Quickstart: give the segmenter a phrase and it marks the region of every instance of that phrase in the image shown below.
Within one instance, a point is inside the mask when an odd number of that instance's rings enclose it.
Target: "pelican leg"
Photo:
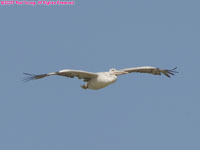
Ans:
[[[89,85],[85,84],[81,86],[83,89],[87,89],[89,87],[87,86]]]

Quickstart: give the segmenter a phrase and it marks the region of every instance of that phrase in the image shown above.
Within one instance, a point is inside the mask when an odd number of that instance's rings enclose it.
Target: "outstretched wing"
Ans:
[[[72,78],[77,77],[80,79],[83,79],[84,81],[88,81],[93,78],[95,78],[99,75],[98,74],[84,71],[78,70],[69,70],[65,69],[67,70],[63,70],[56,72],[55,72],[44,74],[37,75],[33,74],[25,73],[24,74],[29,76],[23,80],[25,81],[29,81],[32,80],[39,79],[49,76],[54,75],[58,75]]]
[[[124,69],[118,71],[121,71],[130,73],[134,72],[143,73],[147,73],[155,75],[159,75],[163,74],[168,77],[169,77],[174,74],[179,72],[175,71],[177,67],[174,68],[170,70],[161,69],[149,66],[145,66],[143,67],[128,68]]]

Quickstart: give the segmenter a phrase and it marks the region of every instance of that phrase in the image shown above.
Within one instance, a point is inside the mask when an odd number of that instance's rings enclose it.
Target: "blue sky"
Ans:
[[[153,0],[97,1],[79,1],[73,6],[0,6],[0,42],[0,66],[1,70],[0,87],[1,91],[0,98],[0,149],[5,150],[47,150],[64,150],[68,149],[73,150],[109,150],[113,149],[118,150],[124,149],[129,150],[135,149],[140,150],[177,150],[200,149],[200,117],[199,74],[200,38],[199,1],[172,0],[164,1]],[[50,77],[40,80],[24,83],[20,79],[24,77],[23,72],[39,74],[57,71],[63,69],[79,69],[94,72],[106,71],[112,68],[120,69],[130,67],[144,66],[145,65],[170,69],[177,66],[180,73],[169,79],[164,76],[156,76],[145,74],[131,74],[119,77],[116,83],[98,91],[84,90],[80,87],[82,81],[75,79],[70,79],[62,77]]]

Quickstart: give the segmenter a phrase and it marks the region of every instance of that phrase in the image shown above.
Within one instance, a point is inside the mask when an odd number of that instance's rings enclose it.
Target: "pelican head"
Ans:
[[[113,68],[109,70],[109,73],[112,75],[118,75],[127,74],[129,72],[119,71],[115,69]]]

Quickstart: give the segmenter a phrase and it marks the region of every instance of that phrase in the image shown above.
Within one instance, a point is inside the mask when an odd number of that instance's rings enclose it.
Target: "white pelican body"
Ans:
[[[35,79],[40,79],[46,77],[46,76],[57,75],[68,77],[72,78],[77,77],[80,79],[83,79],[84,83],[85,82],[87,83],[81,86],[84,89],[90,89],[97,90],[105,87],[113,83],[117,80],[117,76],[120,75],[135,72],[143,73],[147,73],[155,75],[159,75],[163,74],[167,76],[168,77],[170,77],[170,75],[175,75],[173,74],[178,72],[174,71],[176,68],[169,70],[162,70],[158,68],[146,66],[144,67],[140,67],[121,69],[123,70],[110,69],[109,72],[104,72],[94,73],[78,70],[71,70],[67,69],[56,72],[49,73],[45,74],[36,75],[25,73],[23,73],[30,76],[24,80],[27,81]]]
[[[85,85],[81,87],[85,88],[84,87],[89,89],[93,89],[95,90],[103,88],[107,86],[112,83],[113,83],[117,80],[117,76],[115,75],[111,75],[107,72],[102,72],[100,73],[96,73],[98,74],[97,78],[94,78],[88,81],[89,82]]]

